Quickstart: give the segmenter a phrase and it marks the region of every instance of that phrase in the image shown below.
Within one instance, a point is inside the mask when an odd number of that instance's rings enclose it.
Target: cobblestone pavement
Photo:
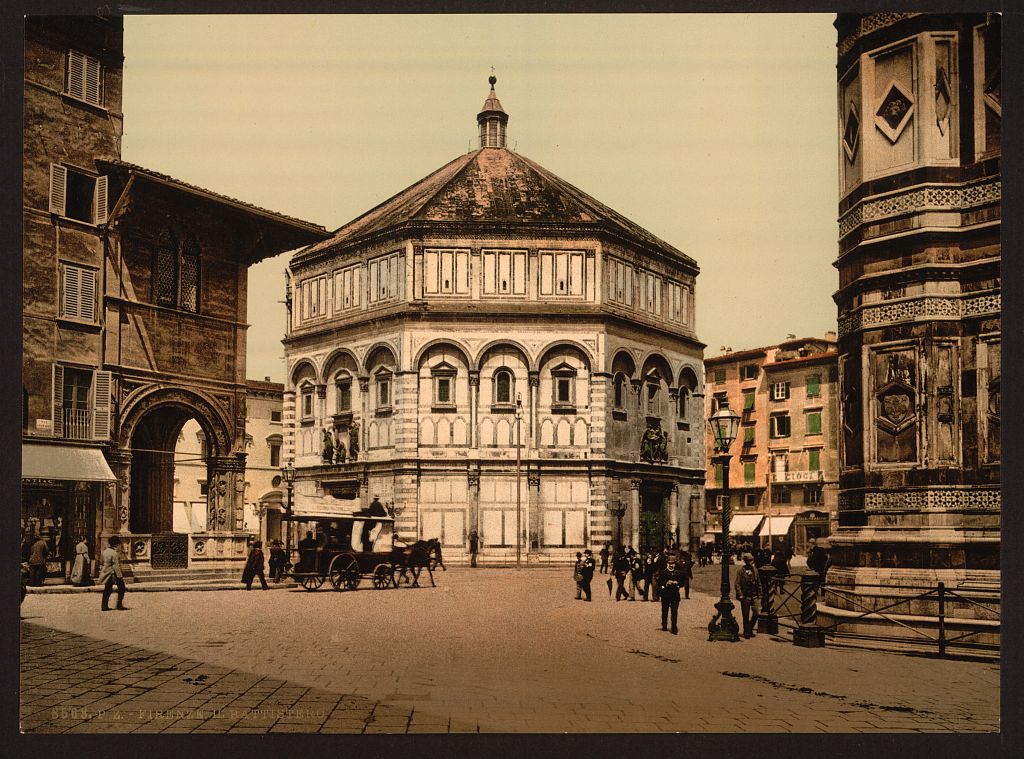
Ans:
[[[33,595],[23,602],[21,726],[27,732],[794,732],[886,732],[995,731],[999,730],[999,664],[945,660],[850,648],[803,649],[793,646],[788,635],[762,636],[732,644],[707,642],[706,625],[713,613],[714,595],[695,591],[681,603],[679,636],[660,631],[660,604],[611,600],[602,575],[595,578],[593,604],[575,600],[569,568],[513,570],[455,568],[438,574],[438,588],[371,590],[366,582],[355,592],[289,590],[267,593],[256,591],[128,593],[128,612],[100,612],[95,594]],[[697,578],[700,586],[714,585],[710,576]]]

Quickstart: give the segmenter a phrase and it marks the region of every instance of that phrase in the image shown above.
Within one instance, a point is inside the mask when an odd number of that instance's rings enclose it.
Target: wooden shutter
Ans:
[[[67,169],[63,166],[55,164],[50,164],[49,212],[64,217],[66,210]]]
[[[62,366],[55,364],[53,368],[52,417],[54,437],[63,437],[63,377],[64,371]]]
[[[821,434],[821,417],[820,413],[811,413],[807,415],[807,434]]]
[[[97,272],[86,269],[82,269],[78,271],[79,283],[79,298],[78,305],[79,307],[78,316],[83,319],[94,322],[96,321],[96,306]]]
[[[820,392],[820,375],[815,374],[807,376],[806,391],[806,395],[809,397],[819,396]]]
[[[84,76],[84,100],[89,103],[99,106],[101,103],[101,68],[100,63],[97,59],[86,56],[83,56],[85,65]]]
[[[744,436],[743,445],[753,445],[755,441],[755,427],[745,427],[744,430]]]
[[[67,91],[69,95],[78,99],[85,99],[85,56],[80,53],[73,51],[69,51],[68,56],[67,85]]]
[[[94,224],[98,225],[105,224],[108,218],[108,176],[98,176],[96,180],[94,196],[93,217]]]
[[[743,394],[744,402],[743,407],[743,411],[748,411],[753,410],[755,403],[755,394],[752,392],[748,392]]]
[[[722,486],[723,482],[723,475],[724,473],[722,464],[716,464],[714,465],[715,469],[715,481],[718,486]]]
[[[93,390],[93,431],[92,438],[96,440],[107,440],[110,436],[111,406],[111,392],[112,376],[110,371],[96,371],[94,375]]]
[[[744,480],[745,484],[751,484],[755,482],[755,462],[744,462]]]
[[[78,318],[81,310],[80,297],[80,282],[82,271],[75,266],[61,266],[62,281],[61,286],[61,316]]]
[[[808,469],[811,471],[820,471],[820,450],[815,449],[808,451],[809,461]]]

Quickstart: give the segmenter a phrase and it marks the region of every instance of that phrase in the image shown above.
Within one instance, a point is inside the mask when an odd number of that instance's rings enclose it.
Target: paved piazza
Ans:
[[[595,578],[593,603],[574,601],[570,569],[454,569],[438,573],[437,588],[376,591],[366,582],[355,592],[301,590],[128,593],[129,612],[100,612],[97,593],[30,595],[22,604],[21,729],[30,732],[798,732],[998,731],[999,727],[999,666],[995,663],[944,660],[848,648],[803,649],[792,646],[788,633],[729,644],[707,642],[706,624],[713,611],[717,568],[698,569],[697,590],[681,603],[680,635],[660,632],[659,603],[613,602],[601,575]]]

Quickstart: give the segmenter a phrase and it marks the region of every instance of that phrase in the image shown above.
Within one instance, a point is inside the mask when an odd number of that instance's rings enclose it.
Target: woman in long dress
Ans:
[[[86,586],[92,584],[90,560],[87,543],[83,537],[75,547],[75,557],[71,574],[71,583],[77,586]]]

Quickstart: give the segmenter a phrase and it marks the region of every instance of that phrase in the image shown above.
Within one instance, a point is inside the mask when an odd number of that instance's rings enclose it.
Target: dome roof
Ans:
[[[340,228],[328,239],[308,247],[296,256],[297,260],[335,248],[344,248],[402,228],[425,230],[433,226],[478,225],[482,234],[487,226],[500,226],[507,235],[510,224],[539,227],[556,226],[562,231],[577,231],[592,234],[605,233],[686,263],[696,274],[697,266],[694,260],[579,189],[523,156],[503,148],[485,148],[460,156],[416,183]],[[540,229],[524,230],[525,234],[541,233]]]

